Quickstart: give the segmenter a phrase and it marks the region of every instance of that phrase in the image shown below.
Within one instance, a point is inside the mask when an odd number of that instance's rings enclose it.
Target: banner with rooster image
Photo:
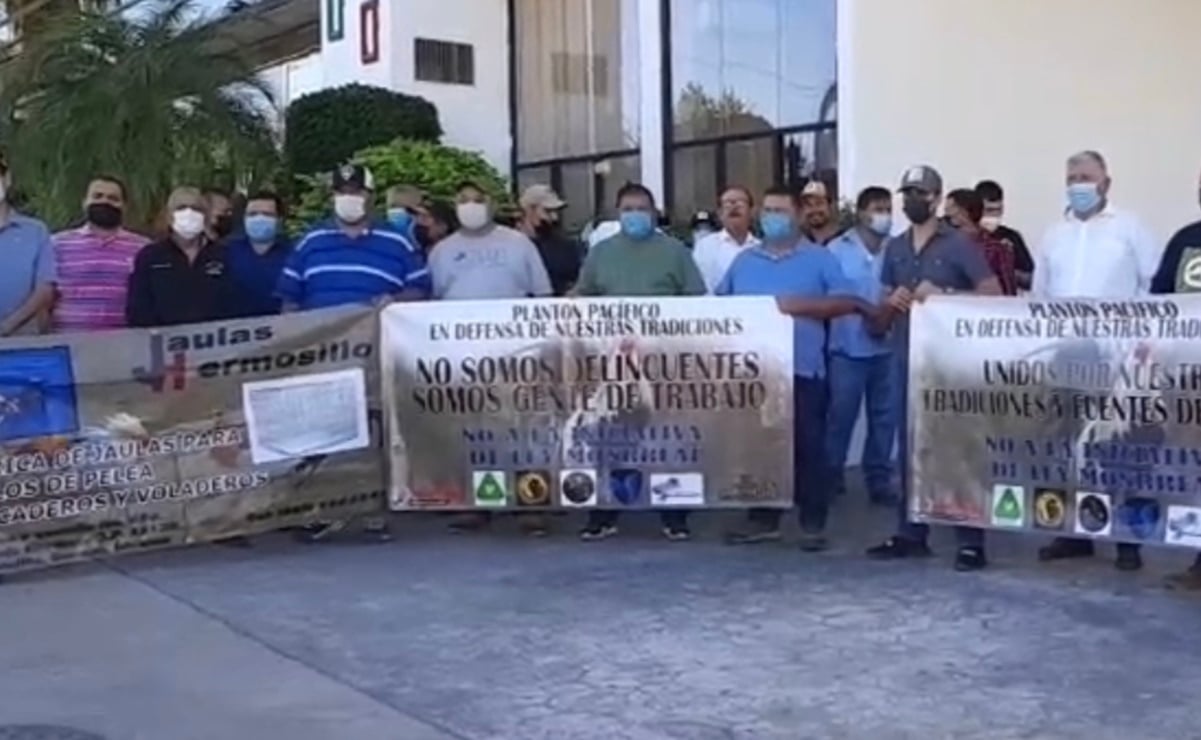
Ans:
[[[793,375],[793,325],[770,298],[617,298],[456,302],[388,306],[381,315],[382,392],[390,460],[390,504],[394,509],[687,508],[787,507],[792,503]]]
[[[1038,300],[963,297],[935,297],[915,309],[912,319],[909,398],[912,463],[910,513],[913,520],[1045,533],[1049,535],[1201,548],[1201,297],[1178,296],[1132,301]]]
[[[122,553],[217,540],[324,520],[351,518],[384,510],[383,466],[379,451],[377,321],[373,309],[351,309],[145,330],[23,338],[0,341],[0,572],[30,569]]]

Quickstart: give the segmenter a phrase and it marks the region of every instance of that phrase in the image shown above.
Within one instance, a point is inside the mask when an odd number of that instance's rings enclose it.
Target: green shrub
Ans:
[[[400,137],[418,141],[437,142],[443,133],[435,106],[425,99],[381,88],[355,84],[315,92],[297,99],[287,109],[285,127],[285,153],[291,171],[299,176],[328,172],[351,159],[356,152],[368,147],[384,144]]]
[[[386,145],[370,147],[356,153],[349,160],[367,166],[375,177],[377,213],[383,213],[387,188],[401,184],[416,186],[425,192],[430,198],[452,200],[459,184],[465,181],[475,182],[491,195],[499,211],[511,206],[511,197],[505,178],[478,153],[434,143],[399,139]],[[303,229],[328,216],[332,207],[329,176],[297,176],[297,191],[294,204],[294,229]]]

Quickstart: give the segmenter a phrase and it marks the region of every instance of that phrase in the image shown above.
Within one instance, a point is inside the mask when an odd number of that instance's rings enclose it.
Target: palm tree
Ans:
[[[149,225],[174,185],[185,182],[206,184],[219,175],[228,180],[264,179],[274,175],[278,155],[268,111],[273,95],[238,51],[216,37],[214,24],[198,21],[192,0],[168,0],[135,18],[118,14],[90,12],[57,15],[32,35],[22,38],[22,52],[0,70],[0,133],[14,170],[15,186],[23,192],[39,216],[58,225],[78,214],[82,191],[91,175],[101,172],[117,175],[127,182],[130,191],[129,224]]]

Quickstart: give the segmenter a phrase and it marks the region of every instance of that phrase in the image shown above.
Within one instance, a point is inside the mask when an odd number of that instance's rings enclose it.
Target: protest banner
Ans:
[[[384,508],[382,460],[370,429],[369,408],[378,408],[377,322],[374,310],[352,309],[145,330],[10,339],[0,346],[0,572],[31,569],[113,554],[222,539],[324,519],[347,518]],[[380,440],[377,411],[374,439]]]
[[[781,314],[771,298],[614,298],[394,304],[381,316],[382,395],[390,457],[390,504],[394,509],[617,508],[788,506],[792,500],[792,321]]]
[[[965,297],[935,297],[915,309],[912,319],[909,398],[912,463],[910,513],[913,520],[1040,532],[1052,535],[1191,547],[1201,547],[1201,298],[1182,296],[1134,301],[1038,300]]]

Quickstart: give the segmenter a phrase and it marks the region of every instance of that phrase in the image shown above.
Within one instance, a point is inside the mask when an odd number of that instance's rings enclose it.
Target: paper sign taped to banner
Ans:
[[[793,323],[770,298],[715,298],[708,297],[490,301],[390,305],[381,315],[382,392],[388,415],[391,506],[398,509],[542,508],[785,507],[792,503],[793,375]]]
[[[1053,535],[1192,547],[1201,546],[1201,296],[1179,296],[1131,301],[1046,300],[964,297],[934,297],[915,309],[912,320],[909,388],[912,520],[1033,531]]]
[[[363,368],[351,368],[342,371],[309,374],[243,384],[243,408],[248,430],[252,462],[259,464],[366,448],[370,444],[365,379]]]

